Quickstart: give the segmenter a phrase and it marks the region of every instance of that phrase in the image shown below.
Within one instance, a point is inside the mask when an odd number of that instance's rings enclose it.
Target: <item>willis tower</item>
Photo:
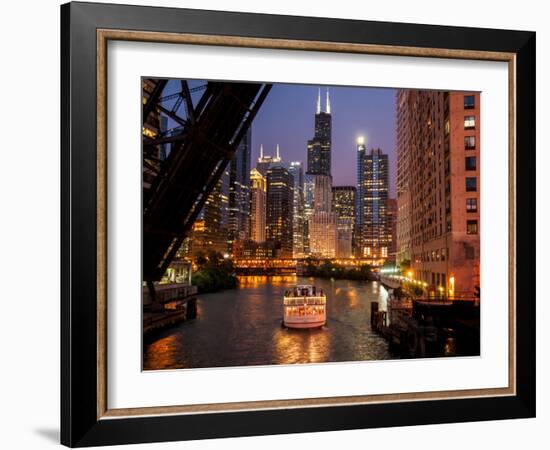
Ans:
[[[319,89],[315,119],[315,130],[313,139],[309,140],[307,144],[307,173],[318,175],[331,175],[331,115],[329,93],[327,89],[326,96],[326,110],[321,112],[321,93]]]

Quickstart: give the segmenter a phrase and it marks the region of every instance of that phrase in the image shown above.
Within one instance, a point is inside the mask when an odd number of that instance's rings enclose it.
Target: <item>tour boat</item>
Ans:
[[[322,289],[318,289],[314,286],[310,285],[298,285],[284,292],[284,312],[283,325],[289,328],[296,328],[301,329],[322,327],[326,322],[326,296]]]

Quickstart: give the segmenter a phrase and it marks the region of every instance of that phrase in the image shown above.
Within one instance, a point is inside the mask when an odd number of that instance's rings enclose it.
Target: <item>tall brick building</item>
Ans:
[[[480,183],[479,177],[480,131],[480,97],[478,93],[433,91],[399,90],[397,94],[397,191],[398,195],[397,252],[399,260],[410,258],[413,277],[426,283],[430,289],[452,296],[471,295],[480,284],[479,275],[480,247],[479,237]]]

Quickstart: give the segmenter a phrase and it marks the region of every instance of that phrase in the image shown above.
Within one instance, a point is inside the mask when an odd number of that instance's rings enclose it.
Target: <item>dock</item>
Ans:
[[[403,358],[419,358],[453,356],[476,356],[480,354],[480,330],[479,299],[440,299],[422,298],[414,299],[409,297],[401,299],[392,298],[388,303],[387,311],[380,311],[377,301],[371,304],[371,328],[387,340],[392,352]]]
[[[157,285],[155,289],[155,301],[152,300],[148,290],[144,287],[142,291],[143,299],[143,331],[144,335],[167,328],[184,321],[195,319],[197,315],[197,287],[184,283],[168,283]]]

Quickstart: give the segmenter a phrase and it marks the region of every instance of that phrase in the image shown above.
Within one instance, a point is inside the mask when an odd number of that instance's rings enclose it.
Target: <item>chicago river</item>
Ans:
[[[377,282],[304,278],[293,276],[240,276],[238,288],[210,294],[199,294],[197,305],[198,313],[197,318],[144,338],[143,369],[148,370],[216,367],[379,360],[392,358],[387,342],[372,330],[370,324],[371,302],[378,302],[381,309],[385,309],[387,291]],[[283,295],[286,289],[297,284],[313,284],[324,291],[327,296],[327,325],[320,329],[308,330],[293,330],[282,327]]]

